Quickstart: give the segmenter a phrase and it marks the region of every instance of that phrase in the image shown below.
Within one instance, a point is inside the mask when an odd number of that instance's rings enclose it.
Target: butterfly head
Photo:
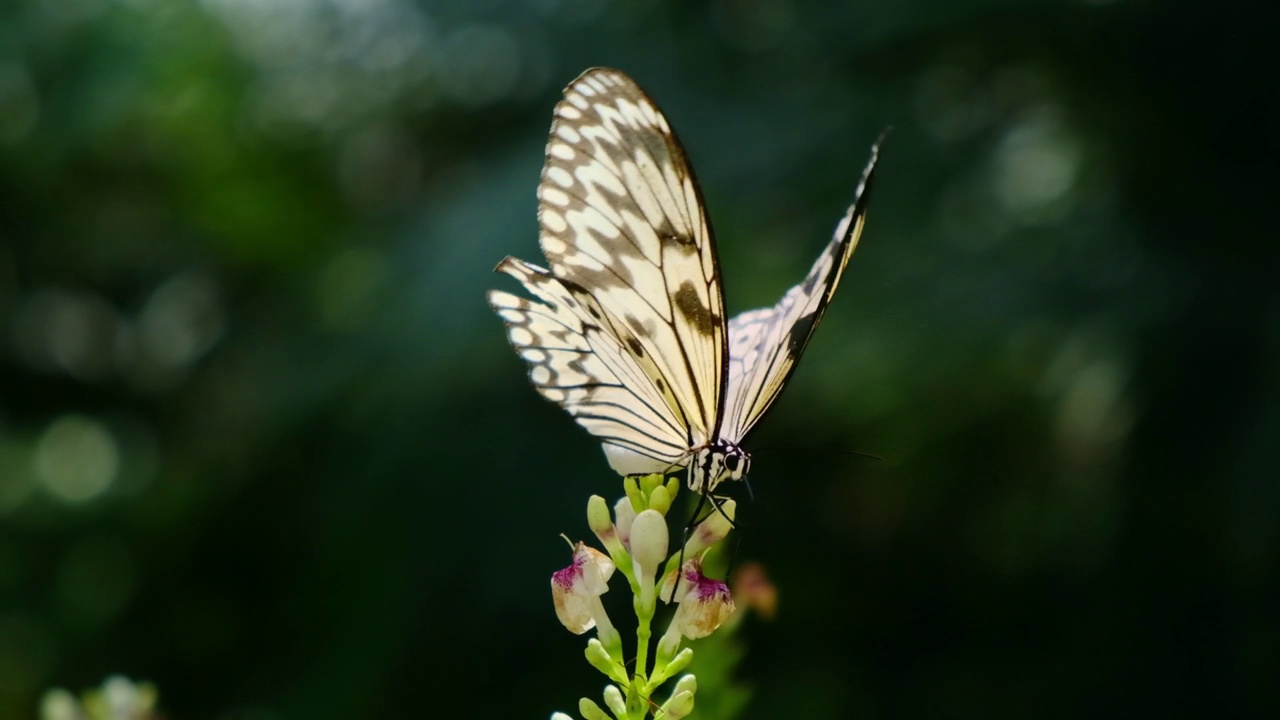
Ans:
[[[724,480],[741,480],[750,472],[750,455],[734,443],[720,440],[698,449],[689,467],[688,486],[692,491],[704,494],[712,492]]]

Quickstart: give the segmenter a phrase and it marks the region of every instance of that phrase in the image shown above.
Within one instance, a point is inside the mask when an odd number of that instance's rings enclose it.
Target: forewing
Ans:
[[[791,288],[775,306],[745,312],[731,319],[728,326],[729,342],[729,376],[722,436],[729,441],[740,441],[774,402],[789,378],[804,351],[838,284],[844,269],[858,242],[865,220],[866,203],[880,148],[878,141],[872,148],[871,158],[865,169],[854,201],[847,211],[829,244],[816,261],[803,282]]]
[[[588,71],[569,85],[556,109],[539,190],[540,243],[553,274],[587,289],[602,307],[627,328],[638,345],[625,344],[624,349],[643,361],[649,383],[660,388],[673,416],[687,429],[686,449],[711,440],[717,434],[727,352],[722,295],[712,237],[704,213],[701,195],[681,146],[657,106],[626,75],[614,70],[598,68]]]
[[[672,465],[687,453],[684,425],[670,412],[670,399],[647,376],[653,372],[624,347],[637,340],[599,305],[588,291],[569,281],[556,278],[548,270],[508,257],[496,269],[517,278],[537,300],[531,300],[501,291],[489,291],[488,301],[507,326],[509,342],[529,367],[529,379],[538,392],[570,413],[578,423],[603,442],[625,448]]]

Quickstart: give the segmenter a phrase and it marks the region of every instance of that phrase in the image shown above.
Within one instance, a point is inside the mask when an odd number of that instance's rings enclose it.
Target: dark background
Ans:
[[[44,688],[85,689],[115,671],[156,682],[168,718],[544,717],[603,685],[552,613],[547,578],[569,558],[558,533],[584,537],[586,496],[620,490],[593,440],[531,390],[482,294],[514,284],[489,272],[506,253],[538,261],[534,193],[552,107],[562,86],[591,64],[622,67],[658,99],[682,137],[702,182],[719,240],[730,311],[771,303],[803,274],[846,206],[873,138],[893,125],[862,244],[793,384],[752,439],[754,503],[744,501],[738,559],[764,562],[781,594],[777,619],[747,622],[738,680],[755,692],[744,717],[1277,717],[1280,669],[1280,302],[1275,204],[1279,105],[1271,57],[1275,24],[1235,3],[723,0],[716,2],[309,0],[19,0],[0,9],[0,718],[31,718]]]

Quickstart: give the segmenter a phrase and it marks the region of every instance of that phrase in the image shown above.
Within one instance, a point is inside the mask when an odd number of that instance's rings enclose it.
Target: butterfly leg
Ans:
[[[701,522],[698,517],[710,496],[710,493],[700,493],[698,502],[684,528],[683,535],[680,545],[679,559],[676,568],[677,576],[672,585],[671,593],[668,599],[668,603],[674,602],[676,592],[680,585],[686,547],[694,531]]]

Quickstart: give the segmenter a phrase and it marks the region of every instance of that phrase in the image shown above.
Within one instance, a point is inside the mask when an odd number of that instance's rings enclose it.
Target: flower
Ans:
[[[734,602],[728,586],[723,582],[702,575],[701,558],[694,558],[686,562],[682,570],[683,582],[687,584],[688,590],[677,596],[679,605],[671,624],[686,638],[695,639],[707,636],[716,630],[734,611]]]
[[[602,633],[612,632],[612,626],[599,599],[608,588],[607,583],[615,569],[614,562],[605,554],[580,542],[574,548],[573,561],[569,566],[552,574],[551,584],[557,617],[567,629],[576,634],[581,634],[599,625]]]
[[[685,562],[680,572],[679,589],[674,595],[679,606],[659,644],[658,655],[660,660],[674,659],[682,638],[697,639],[711,634],[734,612],[735,606],[728,587],[724,582],[703,576],[701,558],[694,558]],[[662,590],[663,597],[671,595],[670,585],[675,580],[673,575],[667,579]]]
[[[59,688],[48,691],[43,697],[41,705],[41,717],[46,720],[147,720],[154,717],[157,694],[155,686],[148,683],[135,683],[122,675],[114,675],[107,678],[100,687],[85,693],[83,703],[67,691]]]
[[[776,614],[778,592],[762,565],[758,563],[747,563],[735,569],[730,580],[734,597],[743,602],[746,608],[755,611],[759,617],[765,620],[771,620]]]

